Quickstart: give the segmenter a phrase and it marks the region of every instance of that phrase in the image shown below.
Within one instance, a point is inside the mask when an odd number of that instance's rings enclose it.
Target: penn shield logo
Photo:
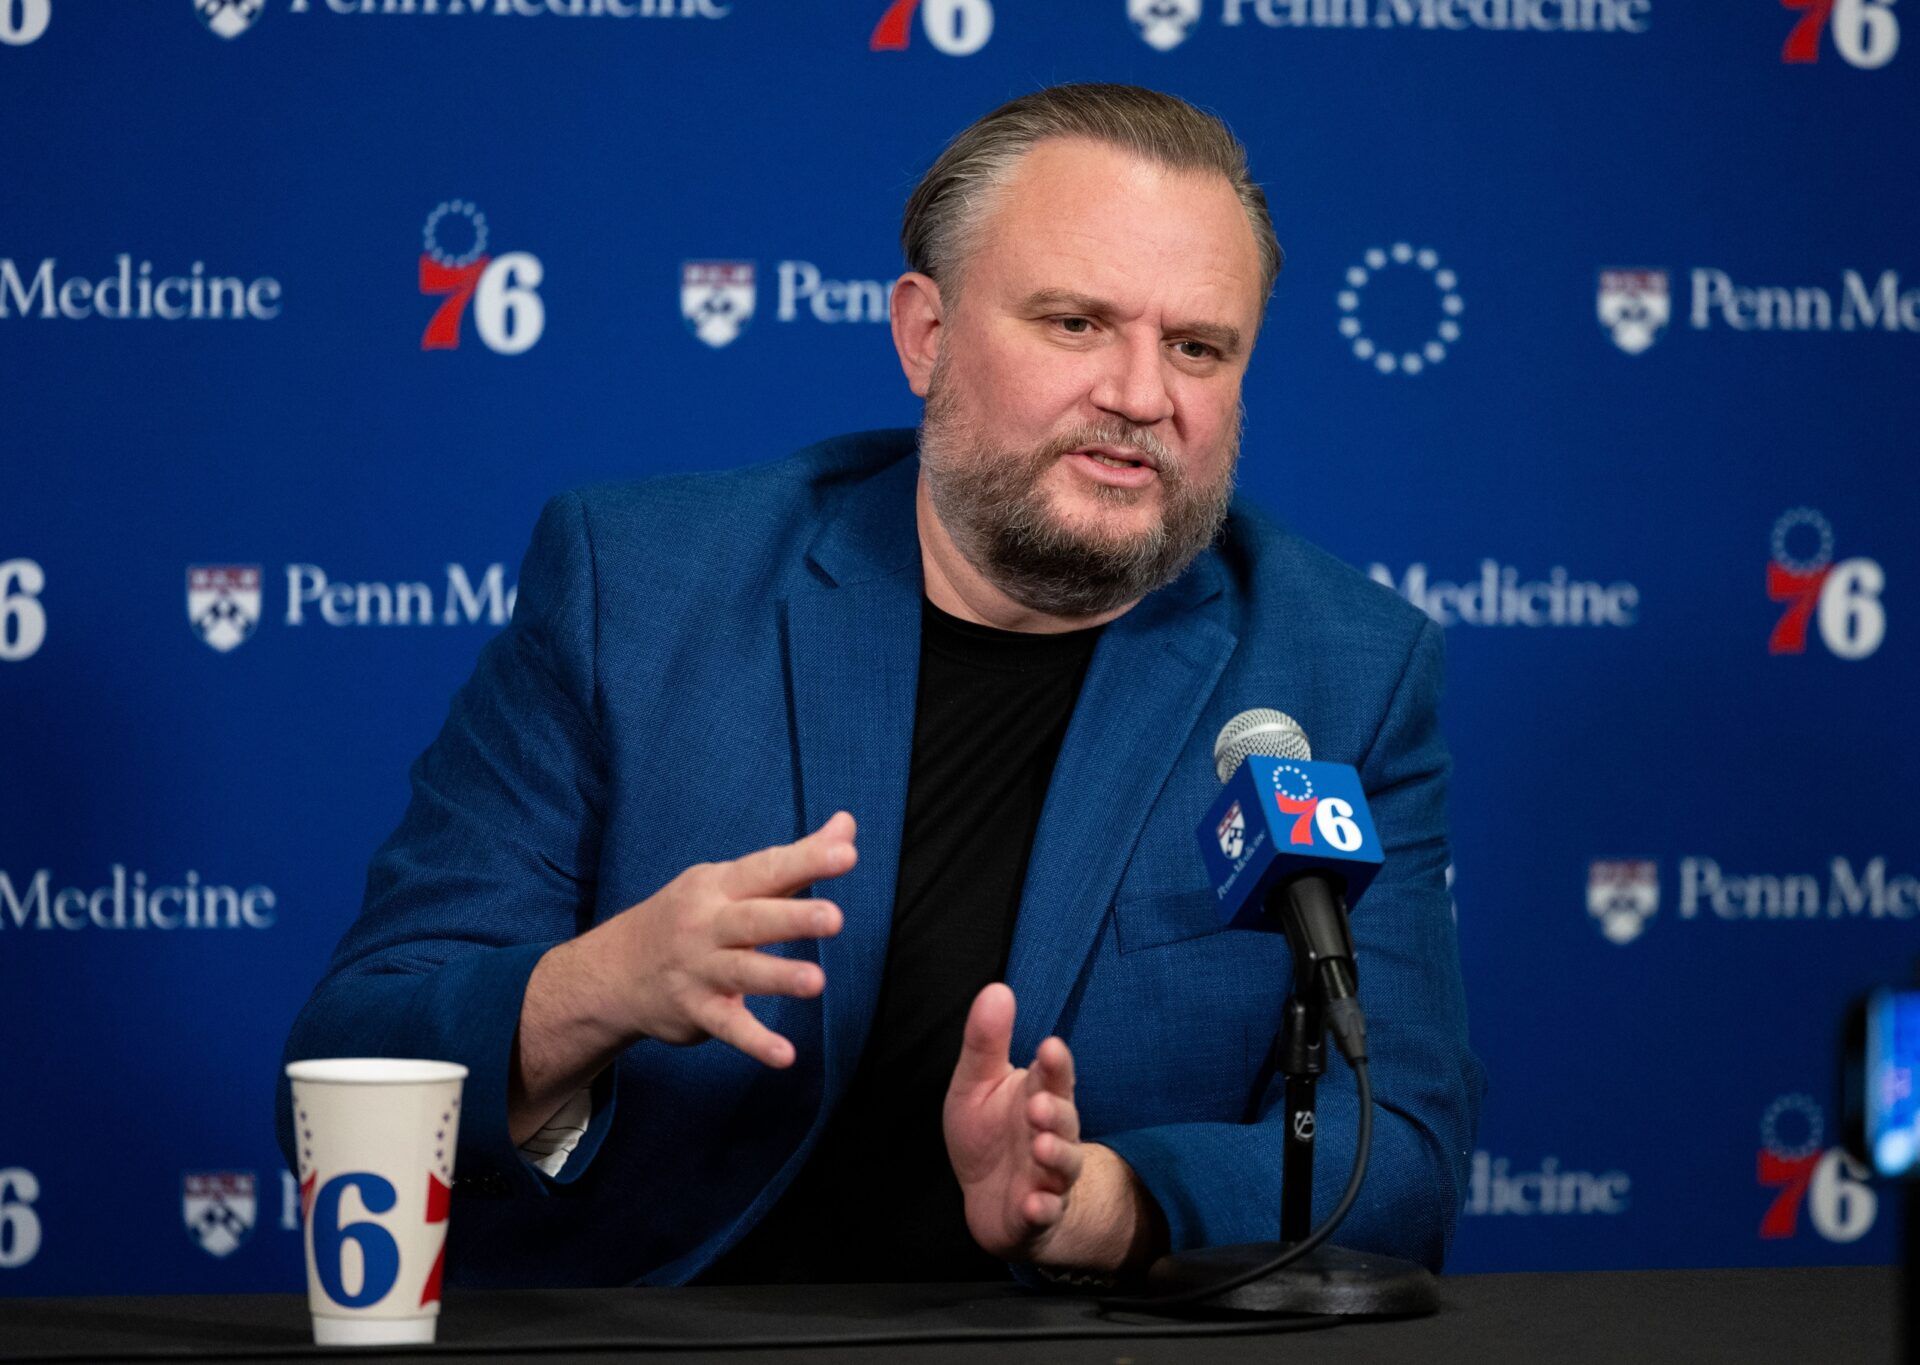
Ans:
[[[186,605],[188,618],[199,638],[218,653],[230,652],[251,637],[260,621],[262,608],[261,573],[260,565],[201,565],[187,568]]]
[[[224,39],[234,39],[248,31],[254,24],[265,7],[265,0],[192,0],[195,13],[205,27],[211,32]]]
[[[1244,849],[1245,837],[1245,822],[1244,813],[1238,801],[1235,801],[1218,824],[1216,832],[1219,843],[1224,855],[1230,859],[1238,859]]]
[[[1786,606],[1769,636],[1768,653],[1776,656],[1805,654],[1810,624],[1817,624],[1819,638],[1836,658],[1855,662],[1872,656],[1885,640],[1887,621],[1881,595],[1885,585],[1885,571],[1876,560],[1858,556],[1835,562],[1835,537],[1832,525],[1822,513],[1810,507],[1797,507],[1780,515],[1771,532],[1771,558],[1767,567],[1767,594],[1770,601]]]
[[[1383,375],[1415,375],[1444,361],[1461,335],[1460,317],[1465,308],[1457,276],[1432,247],[1415,247],[1405,241],[1366,250],[1361,261],[1350,267],[1336,299],[1340,314],[1338,328],[1356,359]]]
[[[1588,912],[1609,942],[1622,946],[1637,939],[1659,907],[1660,897],[1657,863],[1651,860],[1595,860],[1590,864],[1587,897]]]
[[[185,1173],[182,1182],[182,1213],[188,1233],[202,1250],[217,1258],[224,1258],[244,1244],[255,1225],[257,1210],[256,1182],[254,1172]]]
[[[1169,51],[1185,42],[1191,28],[1201,17],[1201,0],[1128,0],[1127,14],[1142,40],[1158,51]]]
[[[735,341],[754,316],[757,294],[753,261],[696,261],[683,263],[680,295],[682,316],[692,334],[712,348],[722,348]]]
[[[1597,308],[1599,321],[1619,349],[1630,355],[1638,355],[1652,346],[1671,318],[1671,303],[1668,274],[1664,271],[1647,269],[1614,269],[1600,272]]]

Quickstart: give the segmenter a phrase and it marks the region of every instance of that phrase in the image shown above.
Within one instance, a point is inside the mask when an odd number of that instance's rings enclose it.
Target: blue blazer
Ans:
[[[696,1276],[763,1216],[805,1161],[856,1067],[874,1010],[891,920],[914,721],[922,587],[911,430],[834,438],[774,464],[563,493],[544,508],[522,570],[512,624],[484,647],[440,734],[411,768],[411,804],[370,865],[364,904],[291,1031],[285,1057],[385,1055],[450,1059],[468,1066],[447,1272],[455,1282],[494,1285],[678,1284]],[[1176,1249],[1276,1238],[1281,1175],[1280,1082],[1252,1093],[1291,975],[1283,937],[1220,927],[1194,832],[1219,788],[1210,751],[1218,727],[1242,709],[1272,705],[1298,718],[1319,757],[1359,769],[1388,856],[1353,921],[1378,1106],[1370,1177],[1338,1240],[1439,1266],[1460,1205],[1484,1081],[1469,1047],[1447,871],[1440,631],[1411,605],[1237,501],[1214,548],[1103,631],[1065,737],[1036,834],[1006,976],[1017,997],[1016,1065],[1057,1032],[1075,1052],[1083,1133],[1122,1155],[1160,1203]],[[754,997],[755,1012],[797,1045],[796,1065],[772,1071],[716,1041],[682,1049],[642,1040],[597,1081],[591,1127],[556,1180],[520,1157],[507,1133],[506,1077],[527,977],[547,949],[647,897],[688,866],[795,839],[843,807],[859,819],[859,865],[820,889],[846,912],[840,936],[777,950],[819,957],[829,985],[818,1000]],[[1336,1057],[1321,1087],[1315,1211],[1330,1210],[1347,1177],[1358,1110],[1352,1074]],[[285,1079],[277,1101],[280,1140],[291,1161],[293,1136]]]

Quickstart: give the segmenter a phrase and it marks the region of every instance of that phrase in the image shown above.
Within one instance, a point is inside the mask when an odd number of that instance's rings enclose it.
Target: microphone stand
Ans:
[[[1311,1231],[1317,1083],[1326,1066],[1328,976],[1341,983],[1342,995],[1353,994],[1353,955],[1347,932],[1344,900],[1303,879],[1282,888],[1270,901],[1269,916],[1280,919],[1292,951],[1295,974],[1272,1055],[1285,1078],[1283,1172],[1279,1242],[1203,1248],[1162,1257],[1147,1270],[1147,1291],[1157,1295],[1196,1291],[1248,1271],[1306,1239]],[[1203,1299],[1180,1310],[1188,1316],[1280,1315],[1421,1316],[1438,1310],[1437,1280],[1424,1267],[1401,1259],[1324,1244],[1294,1262],[1238,1287]],[[1335,902],[1302,907],[1299,902],[1322,897]]]

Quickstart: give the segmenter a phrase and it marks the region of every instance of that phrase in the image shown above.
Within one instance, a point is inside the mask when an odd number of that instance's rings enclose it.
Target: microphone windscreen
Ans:
[[[1225,783],[1248,757],[1256,754],[1274,758],[1308,760],[1312,757],[1310,744],[1301,726],[1287,713],[1268,708],[1253,708],[1237,714],[1222,727],[1214,743],[1214,759],[1219,780]]]

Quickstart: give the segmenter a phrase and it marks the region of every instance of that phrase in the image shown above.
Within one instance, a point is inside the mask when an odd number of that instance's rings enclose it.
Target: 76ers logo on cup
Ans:
[[[681,292],[681,310],[688,327],[701,341],[714,348],[724,347],[737,338],[755,313],[755,268],[752,262],[730,261],[683,262]]]
[[[446,297],[429,321],[421,340],[422,351],[458,349],[462,322],[471,301],[475,328],[482,342],[495,353],[514,356],[532,348],[544,331],[544,305],[537,291],[545,273],[539,259],[526,251],[489,255],[489,228],[486,216],[467,200],[449,200],[436,206],[425,222],[419,268],[419,291],[424,295]]]
[[[1885,637],[1886,619],[1880,596],[1886,580],[1880,563],[1860,556],[1834,563],[1834,533],[1827,519],[1815,509],[1804,507],[1789,510],[1776,521],[1771,538],[1772,558],[1767,567],[1767,589],[1770,600],[1787,605],[1768,639],[1769,654],[1804,654],[1810,620],[1817,620],[1820,636],[1830,652],[1844,660],[1863,660],[1877,651]]]
[[[437,1303],[441,1297],[445,1255],[444,1234],[434,1244],[435,1255],[422,1280],[417,1264],[403,1269],[402,1239],[395,1236],[394,1227],[433,1228],[448,1222],[459,1103],[454,1099],[438,1118],[433,1165],[426,1173],[423,1206],[404,1207],[394,1180],[377,1172],[362,1170],[335,1174],[323,1183],[309,1164],[312,1158],[310,1121],[305,1109],[295,1109],[302,1140],[299,1185],[302,1212],[311,1243],[314,1274],[324,1295],[343,1308],[360,1309],[378,1304],[400,1287],[404,1269],[408,1282],[404,1291],[410,1298],[412,1282],[422,1283],[416,1307]],[[418,1238],[405,1239],[417,1248]],[[350,1244],[357,1254],[346,1255]]]
[[[1365,838],[1353,819],[1354,809],[1350,802],[1337,798],[1316,796],[1313,780],[1303,768],[1293,763],[1282,763],[1273,770],[1272,780],[1276,805],[1282,815],[1294,817],[1288,839],[1292,846],[1311,847],[1317,836],[1337,851],[1348,853],[1358,850]]]

